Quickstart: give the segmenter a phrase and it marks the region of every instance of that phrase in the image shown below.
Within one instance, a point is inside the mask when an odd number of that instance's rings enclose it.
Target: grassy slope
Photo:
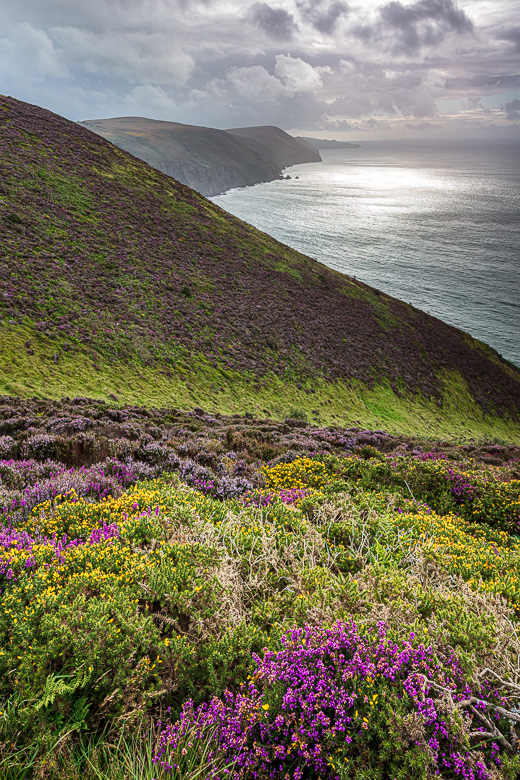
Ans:
[[[126,366],[120,366],[115,372],[113,364],[102,359],[95,362],[83,354],[65,354],[57,365],[48,360],[56,342],[39,335],[35,338],[33,330],[25,326],[0,327],[0,342],[10,345],[0,354],[0,395],[46,397],[55,399],[85,395],[92,398],[108,400],[115,394],[117,401],[145,406],[159,406],[167,403],[180,408],[191,408],[195,405],[229,414],[249,411],[259,417],[265,412],[279,419],[298,412],[317,423],[336,425],[356,424],[402,434],[456,439],[498,440],[515,443],[520,441],[517,427],[509,419],[486,416],[472,400],[464,384],[455,377],[450,382],[450,394],[441,408],[434,402],[423,399],[418,402],[407,397],[397,398],[390,387],[381,385],[371,390],[360,384],[319,381],[315,383],[316,392],[310,396],[304,391],[275,377],[259,385],[252,384],[237,373],[219,371],[204,362],[194,364],[184,376],[173,379],[158,373],[153,367],[143,366],[138,373]],[[35,355],[29,356],[23,346],[26,340],[32,337]]]
[[[267,409],[277,417],[298,410],[319,421],[379,426],[396,431],[520,441],[520,372],[487,347],[446,324],[301,255],[229,215],[201,197],[84,129],[44,110],[7,98],[0,98],[0,227],[3,251],[0,260],[0,393],[56,397],[81,394],[105,399],[113,392],[122,403],[200,405],[225,412]]]

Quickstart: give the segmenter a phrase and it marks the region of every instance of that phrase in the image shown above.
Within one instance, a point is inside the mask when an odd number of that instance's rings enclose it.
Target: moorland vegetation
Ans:
[[[3,96],[0,100],[0,308],[0,391],[8,395],[89,396],[151,406],[204,407],[230,413],[248,410],[260,417],[265,409],[281,419],[295,408],[317,422],[346,424],[357,419],[362,426],[411,433],[464,435],[518,441],[520,420],[520,371],[484,344],[422,312],[300,254],[224,212],[209,201],[79,125],[36,107]]]
[[[276,420],[164,409],[115,408],[87,399],[58,402],[4,398],[0,407],[0,430],[3,528],[0,538],[0,697],[0,765],[5,778],[285,778],[515,778],[520,770],[517,741],[520,641],[520,449],[513,446],[431,442],[358,429],[314,428],[301,419]]]
[[[438,778],[476,780],[515,780],[520,774],[520,448],[520,371],[462,332],[286,248],[78,125],[9,98],[0,98],[0,227],[2,238],[0,285],[0,516],[0,774],[7,780],[397,780]]]

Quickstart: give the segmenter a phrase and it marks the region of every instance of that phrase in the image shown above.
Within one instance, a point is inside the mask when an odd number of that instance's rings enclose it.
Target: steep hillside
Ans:
[[[246,128],[246,138],[241,138],[241,131],[228,131],[136,117],[121,117],[110,119],[87,120],[81,124],[163,172],[207,196],[218,194],[232,188],[250,185],[280,178],[282,169],[290,165],[321,160],[317,151],[308,149],[279,128]]]
[[[462,332],[292,250],[237,219],[194,192],[84,128],[40,108],[2,96],[0,100],[0,312],[0,393],[60,397],[82,395],[143,404],[201,405],[221,412],[268,411],[274,416],[303,415],[324,422],[360,423],[396,431],[464,436],[494,436],[514,442],[520,439],[520,372],[491,349]]]

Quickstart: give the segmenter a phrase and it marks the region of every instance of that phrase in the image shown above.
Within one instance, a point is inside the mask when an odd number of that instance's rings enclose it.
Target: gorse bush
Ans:
[[[518,519],[514,462],[502,465],[380,452],[364,431],[356,455],[299,454],[286,442],[287,457],[256,464],[206,437],[203,466],[199,442],[181,438],[173,457],[157,440],[139,444],[144,461],[111,459],[76,469],[48,460],[4,461],[1,467],[2,488],[9,495],[0,542],[0,767],[25,777],[114,776],[125,771],[125,754],[112,751],[125,729],[140,735],[152,719],[161,718],[163,734],[153,777],[195,776],[233,777],[371,778],[440,777],[513,778],[517,770],[515,719],[520,692],[515,670],[520,653],[515,614],[520,608]],[[13,491],[26,496],[47,483],[67,489],[40,493],[42,501],[22,507],[12,501]],[[110,494],[88,488],[98,474],[111,487]],[[103,746],[86,761],[84,746],[101,738]],[[163,475],[132,484],[142,474]],[[229,480],[238,489],[216,491]],[[188,486],[190,473],[203,482]]]
[[[335,476],[354,483],[359,488],[370,490],[383,490],[420,501],[439,514],[456,513],[469,520],[480,522],[514,533],[520,531],[520,480],[515,479],[504,482],[491,471],[480,468],[463,469],[443,459],[431,460],[390,455],[383,457],[379,454],[366,460],[358,456],[345,458],[338,461],[333,459]]]
[[[274,490],[287,489],[304,489],[309,487],[322,488],[327,480],[327,477],[333,474],[333,468],[327,469],[326,464],[320,460],[308,458],[298,458],[289,463],[283,463],[270,467],[264,467],[262,470],[267,487]]]

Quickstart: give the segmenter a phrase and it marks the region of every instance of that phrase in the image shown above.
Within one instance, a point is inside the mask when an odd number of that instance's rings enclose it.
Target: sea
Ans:
[[[297,165],[283,172],[292,178],[232,190],[211,199],[219,206],[297,250],[454,325],[492,346],[505,358],[520,367],[520,140],[516,142],[366,142],[359,148],[320,150],[323,162]]]

